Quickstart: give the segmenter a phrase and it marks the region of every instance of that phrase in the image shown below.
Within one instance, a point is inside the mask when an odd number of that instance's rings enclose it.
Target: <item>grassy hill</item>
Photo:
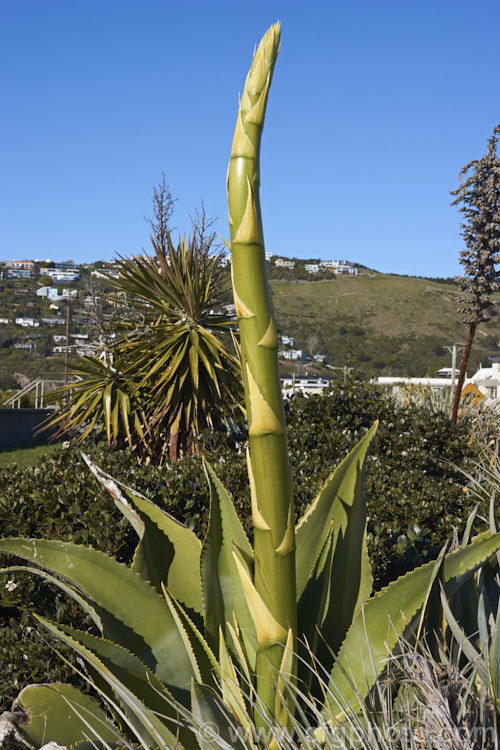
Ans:
[[[434,374],[439,367],[451,366],[451,355],[445,347],[465,340],[466,328],[459,320],[455,298],[459,292],[457,286],[425,279],[382,274],[369,271],[362,276],[339,276],[332,280],[304,282],[271,281],[278,328],[285,334],[295,337],[295,348],[302,348],[309,354],[325,354],[329,363],[337,366],[350,365],[369,374],[418,375]],[[478,328],[468,370],[471,374],[480,362],[486,365],[488,356],[500,354],[500,319],[494,309],[492,319]]]
[[[350,365],[357,371],[373,375],[433,375],[441,367],[451,365],[451,356],[445,347],[464,340],[467,328],[459,320],[455,298],[459,292],[455,285],[427,279],[389,275],[363,269],[364,273],[357,276],[339,276],[320,280],[304,271],[298,278],[290,278],[291,272],[283,272],[287,279],[271,279],[271,285],[278,326],[282,333],[295,337],[294,347],[304,349],[309,355],[325,354],[330,365],[339,366]],[[45,325],[41,319],[46,316],[58,317],[64,322],[65,302],[51,307],[51,301],[37,297],[36,289],[42,285],[43,268],[39,268],[32,279],[12,280],[5,277],[0,280],[0,320],[10,318],[12,324],[0,324],[0,390],[19,387],[35,377],[63,376],[63,356],[53,355],[53,335],[65,332],[63,325]],[[490,355],[500,355],[500,316],[493,310],[492,320],[478,328],[469,369],[471,374],[480,362],[486,364]],[[76,290],[77,296],[72,302],[71,333],[92,332],[92,326],[77,324],[77,315],[90,315],[85,301],[95,264],[81,269],[81,279],[68,285]],[[13,318],[19,315],[33,316],[40,320],[40,327],[30,329],[13,325]],[[333,371],[310,365],[284,364],[283,369],[324,373]],[[273,274],[279,271],[272,265]]]

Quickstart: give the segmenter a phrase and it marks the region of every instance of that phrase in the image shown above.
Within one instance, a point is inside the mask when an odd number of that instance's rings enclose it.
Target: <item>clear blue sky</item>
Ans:
[[[0,183],[0,260],[42,257],[91,261],[135,253],[149,242],[144,216],[150,213],[152,190],[164,171],[178,202],[174,223],[182,232],[189,227],[189,215],[203,198],[210,215],[219,217],[217,231],[228,236],[225,177],[237,104],[255,43],[276,18],[282,22],[282,45],[272,85],[261,154],[261,196],[267,250],[287,256],[351,259],[382,271],[447,277],[459,273],[459,213],[450,204],[449,191],[458,185],[458,170],[469,160],[482,157],[494,126],[500,121],[500,3],[496,0],[312,0],[308,2],[153,0],[3,0],[0,4],[1,148]]]

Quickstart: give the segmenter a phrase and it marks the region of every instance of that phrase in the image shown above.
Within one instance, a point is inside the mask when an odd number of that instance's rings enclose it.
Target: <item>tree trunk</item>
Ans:
[[[456,388],[452,416],[451,420],[454,425],[457,421],[458,409],[466,370],[469,358],[472,343],[477,325],[477,323],[470,323],[466,344],[464,349],[458,381]]]

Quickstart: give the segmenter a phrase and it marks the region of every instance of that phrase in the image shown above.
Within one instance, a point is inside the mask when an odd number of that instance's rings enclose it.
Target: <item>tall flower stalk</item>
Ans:
[[[234,299],[240,330],[241,356],[249,432],[248,474],[251,488],[255,562],[254,579],[256,590],[279,625],[282,639],[286,639],[289,629],[296,634],[296,600],[293,495],[279,373],[276,327],[265,265],[265,254],[259,196],[259,151],[269,88],[279,47],[280,27],[278,22],[267,31],[255,53],[240,101],[229,166],[227,185],[232,261],[232,276]],[[283,648],[264,639],[258,646],[257,665],[257,691],[268,707],[274,706],[273,668],[279,668],[283,655]]]

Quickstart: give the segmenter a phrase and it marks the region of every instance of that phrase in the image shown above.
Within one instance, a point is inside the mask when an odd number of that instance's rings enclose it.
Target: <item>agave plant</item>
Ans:
[[[196,448],[196,437],[206,428],[220,429],[233,414],[242,397],[238,362],[226,346],[224,335],[229,336],[227,317],[217,312],[226,293],[227,279],[220,269],[220,255],[209,255],[206,246],[185,238],[175,247],[167,231],[161,244],[151,237],[155,257],[144,256],[128,259],[121,258],[113,267],[120,275],[109,280],[115,288],[115,301],[122,306],[124,293],[135,314],[133,320],[122,322],[122,335],[113,348],[112,364],[88,357],[76,363],[74,369],[83,379],[49,425],[60,424],[62,429],[81,428],[80,441],[96,426],[104,428],[109,443],[126,442],[140,457],[162,463],[166,455],[173,459]],[[62,398],[60,388],[53,398]]]
[[[241,349],[249,437],[248,466],[254,533],[252,548],[229,496],[212,469],[205,466],[211,499],[208,530],[202,541],[149,500],[112,480],[89,461],[88,465],[136,531],[139,539],[131,568],[95,550],[64,542],[14,538],[0,540],[0,551],[25,560],[23,568],[54,583],[80,604],[95,624],[96,632],[81,632],[37,618],[48,631],[72,646],[85,661],[98,690],[110,704],[113,722],[91,700],[64,686],[29,686],[18,698],[29,714],[24,730],[34,742],[51,739],[63,744],[96,739],[116,745],[120,733],[140,735],[143,746],[192,748],[194,740],[186,716],[193,716],[200,727],[209,723],[223,747],[247,747],[253,743],[244,732],[235,740],[230,728],[287,726],[295,708],[293,691],[286,687],[300,679],[326,721],[347,711],[371,690],[402,633],[414,624],[422,631],[427,601],[440,579],[449,598],[500,548],[500,534],[487,532],[460,549],[406,575],[371,597],[372,579],[366,544],[364,470],[367,454],[377,428],[375,424],[329,478],[302,518],[295,523],[289,460],[278,370],[276,332],[266,272],[259,202],[259,147],[268,93],[279,44],[279,24],[268,31],[256,50],[241,99],[231,154],[228,182],[234,300],[240,327]],[[326,675],[327,691],[312,682],[299,666],[299,647],[305,642]],[[220,683],[226,706],[222,711],[211,690]],[[219,745],[200,731],[198,745],[208,749]],[[7,575],[20,566],[4,568]],[[166,363],[156,360],[157,372]]]

